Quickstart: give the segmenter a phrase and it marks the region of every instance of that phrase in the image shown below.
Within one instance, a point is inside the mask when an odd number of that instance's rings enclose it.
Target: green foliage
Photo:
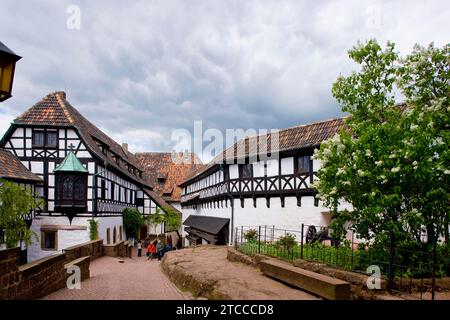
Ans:
[[[317,181],[314,185],[325,205],[331,208],[335,216],[333,228],[337,229],[349,220],[361,237],[386,246],[390,234],[395,234],[396,244],[421,241],[421,234],[427,233],[426,241],[429,245],[440,236],[445,236],[448,241],[449,210],[450,138],[450,87],[450,44],[438,49],[431,45],[427,48],[416,46],[411,54],[401,59],[395,51],[393,43],[388,43],[384,50],[376,41],[372,40],[351,49],[348,56],[362,67],[347,77],[339,76],[331,91],[344,111],[351,115],[346,121],[347,129],[322,144],[314,157],[322,162]],[[395,92],[401,92],[406,98],[407,107],[395,105]],[[352,211],[338,212],[338,204],[344,200],[352,205]]]
[[[165,212],[164,219],[165,224],[168,231],[178,231],[180,228],[182,224],[182,219],[181,214],[169,207],[164,207],[163,210]]]
[[[310,244],[303,244],[303,260],[316,261],[330,265],[335,267],[366,272],[368,266],[375,264],[379,266],[383,275],[387,275],[388,271],[389,256],[389,252],[386,247],[378,245],[373,245],[368,248],[362,244],[360,248],[352,250],[349,246],[343,246],[337,247],[326,245],[322,243],[314,243]],[[412,251],[418,249],[417,247],[404,245],[396,250],[394,271],[397,276],[408,277],[430,277],[432,272],[432,266],[433,260],[429,257],[418,251]],[[241,244],[238,249],[242,252],[249,255],[262,254],[286,260],[291,260],[300,259],[302,250],[300,244],[295,244],[288,249],[275,243],[266,243],[254,241]],[[440,277],[444,277],[450,274],[450,257],[446,254],[449,248],[445,248],[445,243],[437,246],[436,276]],[[427,254],[431,255],[431,251]]]
[[[292,251],[292,249],[297,243],[295,239],[296,237],[295,235],[290,233],[286,233],[286,235],[279,238],[279,239],[276,243],[276,245],[288,251],[288,252]]]
[[[36,196],[30,191],[12,182],[0,180],[0,229],[4,230],[6,244],[9,248],[17,246],[19,241],[23,241],[28,245],[32,243],[32,238],[37,236],[33,232],[28,229],[25,220],[26,216],[32,211],[40,207],[44,202]]]
[[[99,238],[98,229],[98,220],[93,219],[89,219],[89,230],[90,240],[96,240]]]
[[[143,221],[142,215],[138,209],[127,208],[123,210],[123,223],[125,230],[126,234],[128,238],[137,237],[138,233],[140,229],[144,224],[144,219]]]
[[[249,229],[248,231],[244,233],[244,238],[245,238],[247,242],[256,242],[258,238],[258,231],[255,229]]]
[[[157,208],[155,213],[147,216],[146,215],[145,222],[148,224],[154,227],[160,225],[165,222],[166,218],[165,219],[165,214],[161,212],[160,208]]]

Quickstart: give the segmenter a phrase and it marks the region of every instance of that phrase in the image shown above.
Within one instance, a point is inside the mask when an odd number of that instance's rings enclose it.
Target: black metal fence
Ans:
[[[299,230],[280,229],[273,226],[243,226],[235,228],[235,249],[249,255],[262,254],[288,260],[301,259],[320,262],[335,267],[351,271],[368,274],[379,271],[382,278],[386,280],[389,292],[408,294],[420,299],[435,299],[436,278],[446,275],[449,271],[448,250],[437,252],[437,243],[425,250],[422,242],[405,247],[391,235],[386,244],[377,246],[371,245],[358,238],[356,233],[352,230],[348,230],[343,240],[334,238],[332,229],[328,227],[302,224]]]

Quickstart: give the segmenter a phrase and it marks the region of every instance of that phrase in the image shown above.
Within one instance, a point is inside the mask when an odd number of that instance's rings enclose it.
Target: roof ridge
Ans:
[[[74,124],[74,122],[72,117],[65,103],[66,99],[66,93],[63,91],[58,91],[53,93],[53,95],[55,95],[58,102],[64,113],[68,119],[70,124]]]

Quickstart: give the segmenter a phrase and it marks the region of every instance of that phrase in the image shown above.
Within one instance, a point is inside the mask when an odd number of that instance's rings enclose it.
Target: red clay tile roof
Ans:
[[[108,165],[113,167],[132,179],[137,182],[151,187],[151,183],[128,171],[125,165],[130,164],[138,169],[142,171],[139,163],[133,154],[125,150],[117,143],[99,129],[82,115],[67,101],[65,92],[55,92],[48,95],[14,120],[13,124],[24,125],[40,125],[62,127],[73,127],[77,128],[79,133],[87,144],[89,149],[99,158],[103,161],[107,161]],[[100,142],[110,149],[106,156],[101,150],[96,141]],[[118,165],[112,155],[111,151],[125,162]]]
[[[177,186],[196,170],[202,166],[199,158],[195,154],[191,154],[189,162],[183,158],[183,153],[176,153],[175,163],[172,159],[172,153],[147,152],[149,153],[136,153],[136,158],[140,161],[141,165],[144,169],[144,175],[150,182],[154,186],[154,190],[167,201],[180,201],[181,195],[181,189]]]
[[[0,148],[0,178],[20,180],[33,181],[43,181],[38,176],[34,174],[24,166],[20,160],[13,154],[9,151]]]
[[[183,186],[217,164],[224,163],[233,163],[235,160],[266,153],[266,150],[270,150],[273,152],[280,152],[292,150],[319,146],[321,142],[335,135],[341,129],[345,127],[344,120],[347,117],[339,118],[286,128],[278,131],[278,134],[270,133],[262,135],[244,138],[225,150],[209,162],[200,168],[179,185]]]

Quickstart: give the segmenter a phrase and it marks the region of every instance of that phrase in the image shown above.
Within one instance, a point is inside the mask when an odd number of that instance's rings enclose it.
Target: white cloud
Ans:
[[[281,128],[309,121],[330,118],[341,113],[331,94],[331,85],[340,73],[346,74],[356,67],[348,58],[347,51],[359,40],[377,38],[383,45],[388,40],[396,41],[399,52],[407,53],[416,42],[426,45],[433,40],[439,47],[449,40],[449,4],[445,1],[321,1],[316,3],[309,1],[133,1],[125,6],[120,1],[76,1],[81,10],[81,30],[66,29],[67,8],[73,1],[41,1],[34,3],[15,0],[3,0],[0,15],[0,28],[7,31],[0,40],[24,58],[18,62],[13,98],[1,104],[0,123],[3,132],[8,122],[48,93],[66,89],[69,101],[89,119],[121,141],[128,140],[131,150],[170,150],[173,144],[170,138],[172,130],[179,128],[192,129],[194,120],[202,120],[208,128]]]

